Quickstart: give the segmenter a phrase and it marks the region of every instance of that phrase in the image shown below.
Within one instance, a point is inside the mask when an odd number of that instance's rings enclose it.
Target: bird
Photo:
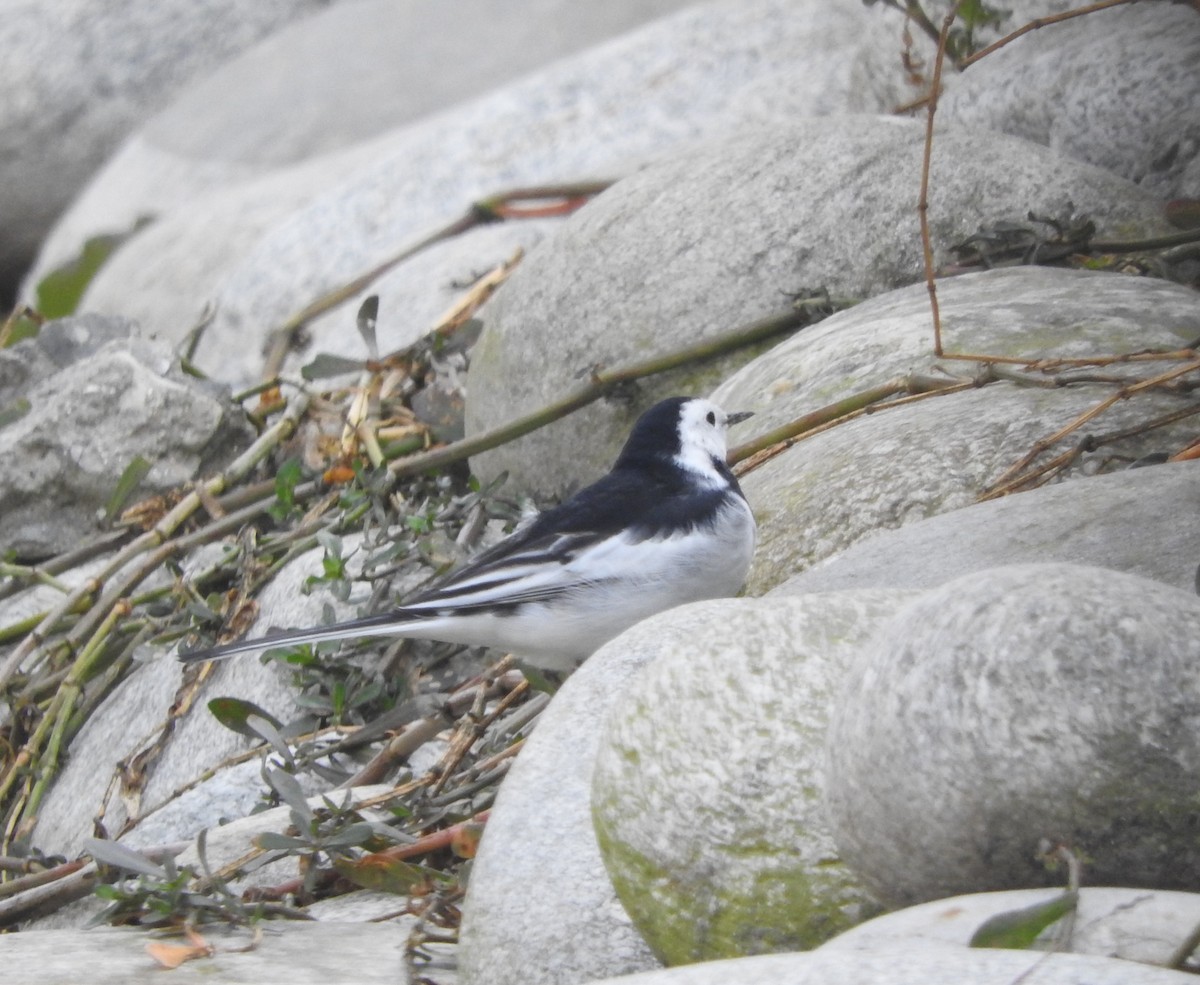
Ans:
[[[190,664],[268,648],[366,636],[412,637],[501,649],[532,668],[557,673],[570,672],[602,645],[642,619],[685,603],[734,596],[742,587],[752,561],[757,524],[747,500],[727,463],[726,428],[751,416],[751,412],[727,413],[708,399],[676,396],[655,404],[638,418],[609,473],[557,506],[548,509],[452,573],[438,585],[385,612],[327,626],[270,632],[266,635],[179,654],[180,660]]]

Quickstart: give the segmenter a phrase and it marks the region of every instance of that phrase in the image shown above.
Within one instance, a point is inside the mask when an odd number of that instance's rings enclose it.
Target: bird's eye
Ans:
[[[715,426],[716,424],[716,416],[714,412],[710,411],[706,414],[706,419],[709,424]]]

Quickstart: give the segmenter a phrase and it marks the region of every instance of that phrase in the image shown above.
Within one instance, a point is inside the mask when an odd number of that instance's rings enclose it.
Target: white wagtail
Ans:
[[[406,636],[509,650],[533,666],[553,671],[568,671],[610,639],[646,617],[688,602],[733,596],[743,584],[755,546],[756,524],[744,495],[726,463],[726,428],[751,414],[727,414],[708,400],[676,397],[658,403],[639,418],[610,473],[560,505],[546,511],[450,575],[445,581],[391,611],[328,626],[281,632],[179,655],[185,663],[213,659],[253,650],[361,636]]]

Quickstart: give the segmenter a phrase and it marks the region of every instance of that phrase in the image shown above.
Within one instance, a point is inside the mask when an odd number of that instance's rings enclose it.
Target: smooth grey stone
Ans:
[[[766,955],[700,963],[613,979],[592,985],[703,985],[837,985],[848,982],[864,985],[985,985],[1082,985],[1188,985],[1193,975],[1110,958],[1087,955],[1029,953],[1016,950],[975,949],[929,944],[905,943],[862,952],[827,951]]]
[[[42,248],[31,283],[50,268],[75,256],[88,237],[132,228],[139,217],[156,216],[230,184],[347,147],[496,88],[529,71],[684,6],[690,0],[625,0],[619,3],[579,4],[555,0],[523,0],[518,14],[495,0],[404,0],[342,0],[334,5],[314,4],[314,14],[282,28],[179,91],[173,99],[121,144],[57,223]]]
[[[1200,894],[1156,890],[1085,886],[1079,890],[1074,913],[1052,925],[1039,937],[1038,949],[1104,956],[1168,967],[1200,921]],[[1063,889],[1017,890],[949,897],[891,912],[862,923],[822,945],[825,950],[870,950],[933,941],[967,946],[979,929],[991,919],[1017,913],[1059,899]]]
[[[1028,384],[1006,381],[936,396],[851,419],[807,437],[743,477],[742,484],[759,524],[759,540],[747,592],[758,595],[869,536],[968,506],[1033,447],[1115,393],[1115,386],[1086,379],[1094,369],[1063,367],[1059,376],[1081,380],[1061,387],[1034,371]],[[945,350],[1025,359],[1096,358],[1151,349],[1178,350],[1200,335],[1200,308],[1191,289],[1159,279],[1023,266],[953,277],[938,283]],[[934,357],[928,297],[923,283],[875,297],[801,332],[740,370],[711,395],[720,405],[755,410],[757,415],[735,433],[735,440],[768,431],[828,405],[909,374],[973,380],[977,364]],[[1194,425],[1187,420],[1124,437],[1082,454],[1054,478],[1070,480],[1124,467],[1150,453],[1174,453],[1192,440]],[[1117,403],[1051,451],[1053,455],[1076,447],[1084,436],[1115,435],[1187,405],[1179,393],[1149,391]],[[1100,370],[1136,379],[1183,365],[1175,360],[1129,364],[1129,368]]]
[[[1178,4],[1165,4],[1146,7],[1119,7],[1098,11],[1028,33],[971,66],[958,77],[939,105],[938,118],[998,130],[1046,145],[1062,156],[1101,167],[1135,182],[1163,199],[1200,195],[1200,37],[1195,11]],[[1111,71],[1119,65],[1120,96],[1114,99]]]
[[[207,925],[200,933],[215,949],[214,955],[189,961],[168,972],[146,953],[146,946],[154,942],[186,945],[186,941],[166,941],[142,929],[102,927],[83,930],[34,930],[0,936],[0,961],[13,978],[29,985],[63,985],[84,981],[92,985],[154,985],[169,976],[172,982],[217,985],[258,985],[285,980],[291,985],[395,985],[406,982],[404,951],[406,934],[403,928],[389,923],[269,921],[262,924],[262,938],[253,948],[254,933],[244,929],[231,933]]]
[[[1049,874],[1038,858],[1039,844],[1064,844],[1084,862],[1089,884],[1188,890],[1200,879],[1193,792],[1200,780],[1200,679],[1200,600],[1193,594],[1118,571],[1065,564],[1027,564],[985,569],[930,590],[884,625],[847,674],[829,726],[827,797],[834,837],[845,862],[885,901],[897,906],[971,892],[1061,884],[1062,873]]]
[[[0,25],[0,47],[4,52],[4,99],[0,106],[0,186],[5,189],[0,208],[0,293],[7,296],[20,278],[51,223],[124,136],[166,102],[180,87],[284,24],[326,5],[320,0],[213,0],[127,4],[113,0],[29,0],[7,4]],[[84,241],[74,244],[74,256]]]
[[[827,289],[835,298],[866,299],[923,279],[915,186],[923,154],[924,128],[918,121],[839,115],[741,131],[677,153],[622,181],[573,216],[551,241],[530,255],[481,314],[485,329],[472,355],[466,433],[542,408],[579,387],[594,367],[614,369],[660,357],[790,309],[790,293]],[[571,484],[592,479],[608,466],[638,413],[664,395],[701,394],[758,356],[763,373],[805,388],[804,397],[820,403],[843,379],[867,377],[882,365],[903,366],[930,346],[924,287],[903,296],[912,311],[902,330],[887,323],[872,326],[877,363],[858,361],[848,347],[833,355],[827,379],[791,363],[811,333],[825,339],[833,328],[808,329],[780,347],[765,343],[646,378],[520,440],[472,458],[472,466],[485,480],[507,470],[515,487],[544,496],[562,496]],[[929,215],[937,264],[946,263],[950,246],[974,234],[981,224],[1009,220],[1026,224],[1026,212],[1060,214],[1068,200],[1107,231],[1162,230],[1160,200],[1100,169],[1063,161],[1038,145],[989,131],[948,126],[938,131],[934,155],[937,195]],[[729,410],[762,410],[780,395],[724,386]],[[953,310],[946,317],[952,344],[961,345],[969,325]],[[866,305],[841,314],[831,325],[864,319],[881,308]],[[1019,283],[1009,282],[1001,305],[1023,305]],[[992,339],[970,326],[969,343],[982,346]],[[1039,314],[1049,298],[1028,300],[1029,317]],[[1069,288],[1046,286],[1066,303]],[[1070,298],[1075,307],[1091,304],[1087,296]],[[949,280],[944,289],[948,298],[960,297]]]
[[[1187,520],[1200,515],[1200,463],[1182,462],[1130,469],[1077,482],[1057,484],[958,509],[871,536],[779,585],[771,594],[796,594],[875,586],[929,588],[976,570],[1024,562],[1068,562],[1120,570],[1192,592],[1200,559],[1200,525]]]
[[[178,338],[196,320],[206,301],[215,303],[215,315],[197,349],[197,363],[228,383],[250,383],[262,376],[261,350],[269,333],[312,300],[348,282],[461,215],[474,201],[515,187],[615,177],[698,137],[740,127],[739,96],[809,47],[850,42],[866,11],[812,0],[725,0],[688,8],[435,115],[389,131],[371,140],[237,183],[171,211],[124,245],[94,279],[83,302],[88,308],[120,308],[166,338]],[[360,297],[343,304],[342,331],[351,326]],[[840,83],[821,76],[808,81],[809,92]],[[294,370],[311,355],[301,350],[286,366]],[[361,351],[352,333],[346,332],[353,355]]]
[[[810,949],[880,909],[837,855],[823,806],[825,735],[832,697],[859,648],[914,595],[900,590],[870,590],[778,599],[734,599],[676,608],[641,625],[656,634],[655,656],[626,688],[625,697],[610,710],[596,757],[592,785],[592,812],[603,858],[621,900],[650,945],[668,965],[760,952]]]
[[[100,529],[97,518],[113,495],[125,470],[140,456],[151,466],[136,491],[140,497],[177,488],[202,473],[246,440],[244,418],[221,394],[181,373],[171,352],[157,342],[119,339],[37,382],[17,398],[26,402],[27,411],[0,428],[0,457],[23,465],[0,472],[0,545],[20,558],[41,558],[67,549]]]
[[[593,765],[606,715],[624,697],[629,680],[658,653],[658,633],[643,622],[603,647],[567,679],[543,713],[501,787],[474,861],[460,934],[459,962],[463,985],[551,985],[566,981],[584,982],[659,966],[657,960],[621,905],[604,866],[597,843],[590,806]]]

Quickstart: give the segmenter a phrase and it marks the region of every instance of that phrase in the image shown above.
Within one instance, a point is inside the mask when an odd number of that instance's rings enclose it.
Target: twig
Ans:
[[[5,687],[24,660],[37,654],[64,615],[71,611],[80,599],[100,592],[106,580],[138,556],[164,543],[177,528],[201,506],[201,497],[194,491],[187,495],[148,531],[131,542],[107,563],[103,571],[85,582],[63,598],[60,602],[9,656],[0,669],[0,691]],[[307,408],[309,397],[301,391],[289,403],[288,411],[244,452],[234,460],[224,472],[204,483],[208,494],[216,495],[251,471],[271,450],[290,436]],[[108,604],[94,607],[104,613],[116,600],[108,600]],[[128,579],[124,579],[120,585],[122,592],[128,588]]]
[[[981,500],[993,499],[1005,495],[1024,483],[1027,479],[1018,477],[1033,461],[1051,447],[1118,402],[1151,387],[1156,386],[1182,375],[1200,369],[1200,360],[1194,360],[1138,383],[1122,388],[1080,414],[1076,418],[1053,434],[1036,442],[1032,448],[1015,464],[1007,470],[980,495]]]
[[[906,16],[915,23],[930,38],[936,42],[939,38],[938,29],[925,12],[917,0],[906,0],[902,7],[897,3],[897,8],[902,9]]]
[[[98,869],[94,862],[89,862],[78,870],[51,883],[31,888],[18,895],[0,901],[0,926],[9,926],[18,922],[30,919],[42,913],[52,912],[69,903],[89,895],[99,878]]]
[[[70,570],[110,550],[131,537],[127,530],[117,530],[105,533],[73,549],[40,564],[37,569],[50,577]],[[6,598],[27,588],[22,582],[15,579],[0,587],[0,599]]]
[[[491,812],[484,810],[465,820],[424,836],[409,844],[397,845],[380,851],[366,857],[365,861],[373,857],[401,860],[431,853],[449,847],[460,832],[473,825],[485,824]]]
[[[507,424],[450,445],[391,462],[389,469],[396,478],[408,477],[445,466],[514,440],[564,417],[604,396],[622,384],[672,370],[690,363],[713,358],[742,347],[748,346],[809,323],[811,316],[807,310],[792,311],[766,318],[709,340],[616,370],[596,370],[589,381],[561,399]]]
[[[364,766],[353,776],[340,785],[339,789],[367,785],[379,782],[395,764],[406,759],[419,748],[450,726],[452,722],[448,715],[438,714],[409,724],[402,733],[392,739]]]
[[[1137,2],[1139,0],[1102,0],[1091,5],[1032,20],[1013,32],[961,60],[958,65],[959,69],[964,69],[1010,43],[1017,38],[1027,33],[1080,16],[1086,15],[1115,6]]]
[[[934,393],[947,393],[979,386],[979,382],[905,375],[856,393],[848,397],[809,413],[731,449],[727,455],[730,465],[746,464],[736,472],[740,476],[749,473],[805,437],[828,425],[839,423],[878,408],[886,398],[898,393],[907,393],[914,396],[927,396]]]
[[[950,30],[965,0],[956,0],[944,20],[938,38],[937,50],[926,110],[926,129],[923,150],[920,192],[917,208],[920,228],[927,291],[929,295],[934,336],[934,354],[940,358],[943,354],[941,334],[940,311],[936,288],[933,249],[928,219],[928,201],[934,128],[934,119],[938,103],[946,51]]]
[[[1172,969],[1184,969],[1190,956],[1200,947],[1200,924],[1197,924],[1193,929],[1175,949],[1165,963],[1165,967]]]
[[[1060,472],[1084,454],[1132,436],[1145,433],[1200,413],[1200,405],[1194,404],[1186,408],[1134,426],[1103,435],[1085,438],[1070,449],[1063,452],[1032,470],[1010,479],[1001,486],[991,487],[978,497],[980,502],[1002,497],[1016,491],[1034,487],[1035,480],[1037,486],[1044,485],[1053,474]]]
[[[1087,242],[1088,252],[1121,254],[1170,249],[1177,246],[1200,242],[1200,228],[1176,233],[1136,240],[1094,240]],[[1134,0],[1121,0],[1121,2],[1134,2]]]
[[[103,653],[103,643],[119,619],[128,613],[130,607],[122,602],[112,606],[102,624],[79,656],[63,684],[58,690],[31,737],[25,743],[22,750],[31,760],[37,756],[42,741],[46,741],[46,753],[38,758],[37,777],[22,810],[22,814],[35,814],[61,757],[67,725],[83,690],[83,685],[91,675]],[[18,775],[14,769],[0,783],[0,801],[3,801]]]
[[[0,884],[0,898],[13,896],[32,888],[54,882],[82,869],[88,863],[83,860],[75,860],[58,866],[27,874]]]
[[[418,253],[441,241],[452,238],[480,225],[501,220],[517,213],[505,210],[508,204],[517,201],[554,198],[567,199],[576,208],[591,197],[611,187],[612,181],[594,181],[513,189],[482,200],[474,204],[459,218],[420,238],[369,270],[321,296],[291,316],[273,332],[264,364],[264,378],[271,379],[279,373],[296,332],[317,317],[359,294],[381,276]]]
[[[965,0],[957,0],[944,19],[939,34],[933,75],[926,103],[926,130],[923,154],[920,193],[917,207],[921,236],[926,285],[929,296],[934,340],[934,354],[940,358],[980,361],[1002,361],[997,357],[960,353],[946,353],[943,347],[939,303],[937,293],[931,235],[928,222],[928,199],[935,115],[939,99],[946,51],[951,28]],[[1068,19],[1137,0],[1102,0],[1089,6],[1034,20],[976,53],[958,61],[958,69],[963,70],[1021,35]],[[1119,252],[1107,248],[1116,244],[1101,241],[1091,246],[1098,252]],[[1170,245],[1177,245],[1178,236],[1160,238]],[[1158,248],[1146,246],[1142,249]]]

